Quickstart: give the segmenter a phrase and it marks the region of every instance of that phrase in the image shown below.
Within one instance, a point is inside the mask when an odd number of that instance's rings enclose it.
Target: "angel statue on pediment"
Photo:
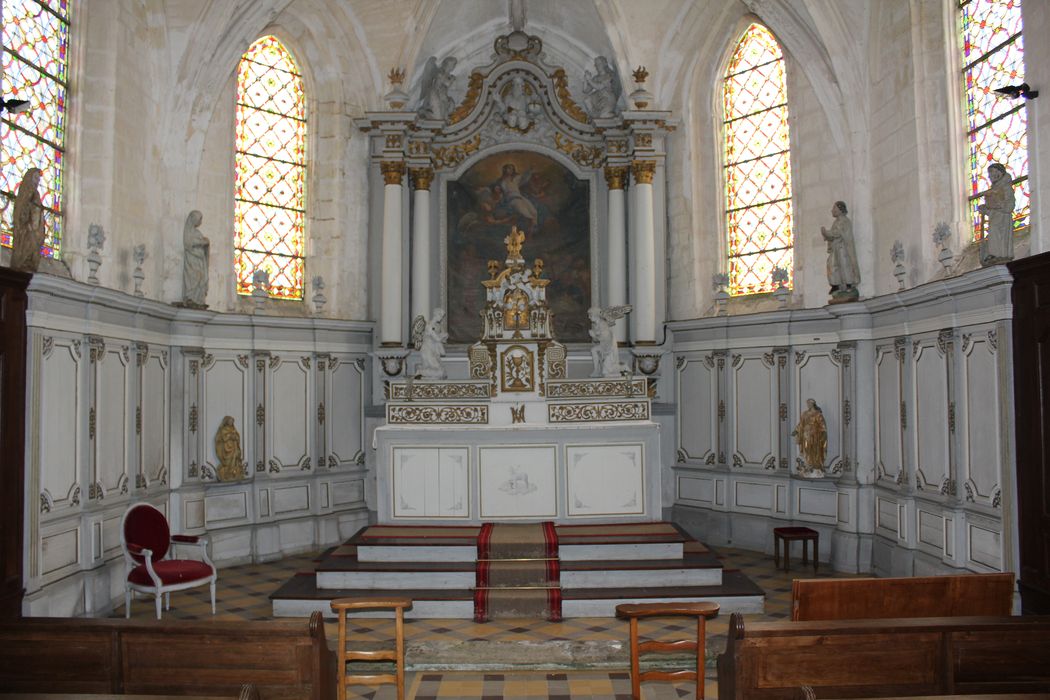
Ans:
[[[592,342],[591,354],[594,367],[591,377],[614,378],[621,377],[626,370],[625,366],[620,362],[614,330],[616,321],[623,318],[632,311],[632,305],[623,305],[603,308],[593,307],[589,309],[588,316],[592,324],[589,332]]]
[[[418,315],[413,322],[412,331],[413,346],[420,352],[421,360],[417,373],[421,379],[446,379],[446,373],[441,360],[445,353],[445,343],[448,339],[448,335],[444,328],[445,311],[441,308],[435,308],[432,313],[429,321],[422,315]]]
[[[457,59],[451,56],[446,57],[439,64],[436,57],[432,56],[426,62],[421,82],[420,99],[418,111],[423,118],[444,121],[448,118],[454,104],[450,91],[455,79],[453,72],[457,63]]]

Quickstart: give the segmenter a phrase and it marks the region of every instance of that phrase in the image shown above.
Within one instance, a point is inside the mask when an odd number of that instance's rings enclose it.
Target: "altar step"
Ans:
[[[726,612],[762,613],[764,597],[760,588],[739,572],[725,572],[717,556],[671,523],[632,523],[603,525],[558,525],[564,617],[611,617],[620,603],[714,601]],[[330,616],[329,602],[337,597],[411,597],[415,604],[406,616],[417,618],[472,618],[477,526],[378,526],[365,528],[341,546],[325,553],[314,571],[297,574],[271,596],[274,616],[306,616],[317,609]]]

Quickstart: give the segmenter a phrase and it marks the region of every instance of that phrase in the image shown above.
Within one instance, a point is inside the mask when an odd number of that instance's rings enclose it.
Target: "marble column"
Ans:
[[[656,163],[652,160],[634,160],[630,166],[634,180],[634,196],[631,226],[631,282],[633,310],[631,316],[632,340],[634,344],[650,345],[656,343],[655,262],[653,182]]]
[[[380,167],[385,182],[382,239],[382,266],[380,324],[380,345],[386,347],[399,347],[403,344],[402,303],[402,182],[405,166],[402,161],[381,161]]]
[[[604,171],[608,189],[608,236],[607,269],[608,291],[607,304],[612,307],[627,304],[626,231],[626,212],[625,191],[628,172],[627,166],[607,166]],[[615,328],[616,340],[621,343],[625,341],[627,334],[626,323],[618,323]]]
[[[409,172],[413,193],[413,214],[411,248],[411,291],[410,320],[422,314],[428,318],[432,312],[430,295],[431,279],[430,275],[432,267],[430,241],[430,187],[434,173],[431,167],[411,168]]]

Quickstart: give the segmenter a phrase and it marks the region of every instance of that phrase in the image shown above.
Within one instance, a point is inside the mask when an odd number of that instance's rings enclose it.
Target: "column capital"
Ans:
[[[434,176],[434,170],[429,167],[409,168],[409,176],[414,190],[429,190]]]
[[[631,164],[631,168],[632,174],[637,184],[652,184],[653,179],[655,172],[656,164],[656,160],[634,160]]]
[[[628,166],[606,166],[603,171],[606,179],[609,190],[621,190],[626,188],[628,171]]]
[[[405,165],[403,161],[380,161],[380,168],[386,185],[400,185],[405,169]]]

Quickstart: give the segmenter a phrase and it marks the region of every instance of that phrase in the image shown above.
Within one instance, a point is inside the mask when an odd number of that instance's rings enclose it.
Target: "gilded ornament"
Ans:
[[[570,91],[568,87],[568,77],[563,68],[558,68],[550,76],[554,84],[556,94],[558,98],[560,105],[569,116],[582,123],[590,123],[590,118],[584,110],[572,99]]]
[[[634,160],[631,165],[632,174],[637,184],[652,184],[653,179],[655,172],[656,162],[651,160]]]
[[[608,188],[611,190],[620,190],[625,189],[627,180],[628,170],[627,166],[607,166],[603,169]]]
[[[410,168],[409,173],[410,179],[414,190],[429,190],[434,174],[433,169],[428,167],[422,167],[420,168]]]
[[[401,161],[380,161],[380,168],[386,185],[400,185],[405,169],[405,164]]]
[[[476,134],[474,138],[463,142],[452,145],[432,148],[435,168],[440,169],[455,167],[470,155],[478,151],[481,143],[481,134]]]
[[[474,108],[478,102],[484,82],[484,77],[479,71],[474,71],[471,75],[468,81],[468,88],[465,96],[462,102],[452,112],[449,116],[448,121],[450,125],[455,124],[463,120]]]
[[[548,418],[551,423],[604,422],[613,421],[637,421],[649,419],[649,401],[638,401],[636,402],[620,402],[604,404],[587,403],[579,404],[549,404],[548,409]]]
[[[588,146],[577,143],[568,138],[563,137],[560,133],[555,133],[555,144],[557,149],[566,154],[578,164],[586,167],[595,168],[599,167],[604,160],[604,153],[601,146]]]

